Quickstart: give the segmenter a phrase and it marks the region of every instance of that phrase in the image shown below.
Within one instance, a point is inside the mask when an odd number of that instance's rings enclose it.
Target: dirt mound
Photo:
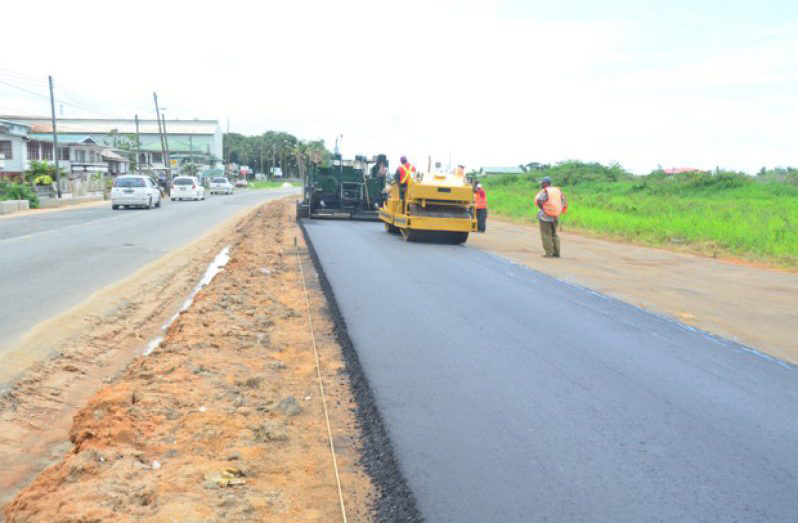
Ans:
[[[340,502],[319,391],[295,245],[305,252],[301,234],[292,221],[288,201],[263,206],[235,232],[229,264],[174,323],[159,348],[135,361],[115,383],[103,389],[75,416],[70,436],[73,447],[61,462],[44,471],[4,509],[7,522],[77,522],[124,520],[178,521],[340,521]],[[352,521],[371,520],[369,503],[375,489],[358,464],[358,435],[352,415],[352,401],[331,322],[323,313],[326,305],[307,257],[302,260],[310,281],[311,303],[347,514]]]

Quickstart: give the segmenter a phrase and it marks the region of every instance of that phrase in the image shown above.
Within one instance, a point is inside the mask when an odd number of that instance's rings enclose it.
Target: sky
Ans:
[[[393,166],[401,153],[423,168],[429,158],[473,168],[569,160],[616,162],[635,173],[646,173],[658,167],[728,168],[754,173],[762,167],[798,165],[798,7],[796,0],[747,1],[665,0],[530,0],[274,1],[244,2],[229,0],[222,2],[11,2],[3,8],[5,52],[0,60],[0,114],[49,114],[47,75],[52,75],[64,117],[153,117],[152,91],[157,91],[168,118],[218,118],[223,129],[250,135],[269,130],[288,131],[303,139],[324,139],[331,148],[338,137],[343,155],[388,153]]]

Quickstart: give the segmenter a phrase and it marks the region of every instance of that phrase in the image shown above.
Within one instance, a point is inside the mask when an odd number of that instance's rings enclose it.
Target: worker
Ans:
[[[407,159],[405,155],[400,158],[400,164],[395,174],[395,179],[399,187],[400,195],[400,199],[404,204],[407,187],[415,173],[416,169]]]
[[[552,186],[551,178],[545,177],[540,180],[541,189],[537,194],[535,198],[535,205],[539,209],[538,216],[543,247],[545,252],[544,257],[549,258],[553,257],[560,258],[560,241],[557,229],[560,215],[567,211],[567,199],[559,188]]]
[[[487,207],[487,200],[486,193],[481,183],[477,183],[474,188],[474,197],[477,221],[478,232],[486,232],[486,221],[488,212]]]
[[[464,165],[458,165],[455,170],[455,175],[459,177],[464,178],[465,176],[465,169]]]

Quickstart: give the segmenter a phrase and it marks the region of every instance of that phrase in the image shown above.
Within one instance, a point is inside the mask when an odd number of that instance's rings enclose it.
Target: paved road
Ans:
[[[160,209],[112,211],[111,206],[80,208],[0,220],[0,343],[1,350],[38,323],[80,302],[90,294],[133,273],[136,269],[201,236],[212,227],[233,214],[261,202],[295,193],[297,189],[280,189],[267,191],[240,191],[231,196],[208,196],[208,200],[196,202],[165,202]]]
[[[798,522],[798,369],[671,321],[466,246],[410,244],[383,232],[381,224],[308,220],[306,228],[326,272],[395,447],[399,463],[429,522],[521,522],[764,521]]]

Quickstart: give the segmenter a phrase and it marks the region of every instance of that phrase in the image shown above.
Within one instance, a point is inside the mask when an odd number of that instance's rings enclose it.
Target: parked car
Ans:
[[[248,187],[248,183],[247,180],[242,178],[243,179],[238,179],[235,183],[235,187],[244,187],[244,188]]]
[[[116,210],[122,207],[130,207],[134,206],[147,208],[160,207],[161,203],[161,193],[159,188],[148,176],[134,175],[127,175],[117,177],[112,188],[110,197],[112,205],[112,209]]]
[[[202,185],[197,177],[189,176],[179,176],[174,179],[172,184],[171,195],[171,200],[182,200],[186,199],[199,200],[205,200],[205,189]]]
[[[234,187],[227,178],[221,177],[212,178],[210,184],[210,190],[209,188],[211,194],[232,194]]]

